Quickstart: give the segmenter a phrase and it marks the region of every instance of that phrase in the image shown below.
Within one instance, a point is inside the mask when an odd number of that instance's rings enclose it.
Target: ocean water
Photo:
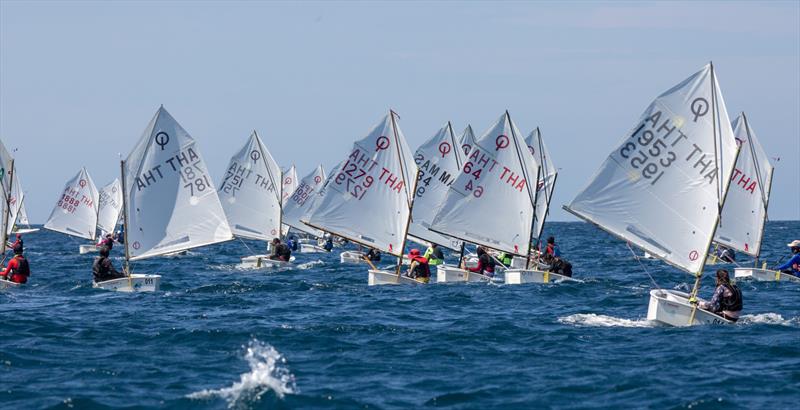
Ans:
[[[790,283],[740,281],[745,299],[745,316],[735,325],[674,328],[655,326],[645,320],[649,290],[654,287],[645,270],[664,288],[689,289],[694,278],[658,261],[637,261],[625,245],[585,223],[548,223],[545,235],[555,234],[582,284],[508,286],[491,284],[368,287],[366,267],[338,264],[338,254],[297,254],[297,266],[287,270],[249,271],[237,268],[238,258],[264,248],[262,243],[237,240],[189,252],[186,256],[136,262],[135,271],[164,275],[161,293],[126,294],[92,290],[90,269],[93,256],[77,254],[79,241],[43,230],[25,237],[33,275],[27,287],[0,291],[0,408],[170,408],[476,408],[693,408],[708,409],[795,408],[800,400],[800,286]],[[762,257],[772,262],[788,254],[787,242],[800,238],[800,222],[768,222]],[[713,278],[706,276],[700,296],[708,297],[713,289]]]

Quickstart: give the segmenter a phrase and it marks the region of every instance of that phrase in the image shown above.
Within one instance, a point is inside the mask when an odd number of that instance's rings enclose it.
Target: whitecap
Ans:
[[[575,314],[564,317],[558,319],[560,323],[569,324],[579,326],[610,327],[652,327],[653,323],[647,320],[634,320],[612,317],[613,316],[599,315],[591,313],[589,314]]]
[[[737,323],[742,324],[762,324],[777,325],[792,326],[797,325],[800,320],[799,318],[789,319],[784,319],[780,314],[774,313],[761,313],[763,314],[747,315],[742,315]]]
[[[306,270],[314,267],[317,266],[323,265],[325,263],[321,260],[315,260],[317,261],[312,261],[300,264],[296,266],[296,269],[302,270]]]
[[[204,399],[219,397],[226,400],[230,409],[241,403],[259,400],[262,395],[270,391],[274,392],[279,398],[283,398],[285,394],[292,394],[296,392],[295,381],[294,377],[285,365],[285,358],[271,345],[253,339],[246,348],[244,357],[250,366],[250,371],[240,375],[240,380],[227,387],[216,389],[207,389],[189,394],[187,397],[191,399]]]

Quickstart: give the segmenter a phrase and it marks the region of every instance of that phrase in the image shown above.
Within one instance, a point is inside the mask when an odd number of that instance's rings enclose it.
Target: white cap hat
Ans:
[[[786,245],[789,247],[800,247],[800,240],[795,240],[788,244]]]

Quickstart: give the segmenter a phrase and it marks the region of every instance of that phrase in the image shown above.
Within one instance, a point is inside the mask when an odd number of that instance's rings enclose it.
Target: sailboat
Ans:
[[[8,241],[9,224],[13,222],[12,215],[16,215],[15,207],[17,210],[21,204],[21,199],[17,195],[21,192],[15,170],[15,166],[14,159],[6,149],[4,144],[0,140],[0,189],[2,192],[2,200],[0,200],[0,211],[2,211],[0,218],[0,228],[2,243],[0,247],[3,257],[0,266],[4,266],[7,257],[6,252],[6,245]],[[21,284],[0,278],[0,289],[19,287]]]
[[[161,105],[134,148],[125,160],[120,162],[125,255],[124,272],[128,277],[95,283],[93,287],[108,290],[128,292],[137,291],[159,291],[162,275],[134,273],[131,267],[131,262],[231,240],[233,236],[205,163],[195,141]]]
[[[449,188],[446,196],[441,203],[431,225],[431,230],[468,242],[515,255],[528,257],[531,250],[531,237],[536,199],[536,189],[530,182],[538,180],[539,167],[507,111],[477,141],[470,131],[464,140],[464,163],[461,172]],[[447,282],[460,281],[491,281],[490,277],[448,265],[437,267],[437,278]],[[487,224],[487,214],[496,216]]]
[[[710,62],[700,70],[656,98],[648,107],[618,147],[609,156],[584,190],[564,209],[620,239],[640,248],[673,266],[694,275],[695,283],[690,293],[667,289],[651,289],[647,316],[649,320],[675,326],[730,322],[721,316],[699,308],[697,296],[710,243],[715,235],[738,153],[738,149],[713,66]]]
[[[219,195],[233,233],[237,237],[268,242],[280,236],[282,211],[281,170],[257,133],[253,131],[246,143],[231,159],[225,176],[219,188]],[[242,267],[257,268],[286,266],[290,262],[271,260],[267,254],[258,254],[241,258]]]
[[[540,245],[545,221],[548,214],[557,177],[557,170],[545,145],[539,128],[537,127],[526,139],[527,149],[540,167],[534,215],[532,235]],[[538,283],[547,283],[577,280],[546,270],[550,267],[540,265],[538,258],[539,252],[535,251],[536,257],[529,255],[533,260],[526,263],[526,269],[507,269],[505,275],[505,284]]]
[[[380,270],[374,267],[368,271],[368,285],[426,282],[402,275],[400,269],[409,226],[418,171],[405,138],[399,129],[397,113],[391,112],[363,138],[354,142],[352,149],[339,165],[339,171],[331,175],[330,180],[317,199],[315,208],[304,223],[326,232],[340,236],[360,245],[366,246],[397,257],[398,262],[394,271]]]
[[[122,199],[122,192],[119,181],[116,177],[112,182],[105,186],[100,188],[98,197],[97,228],[100,232],[100,238],[109,233],[113,233],[119,219],[121,213]],[[96,252],[100,249],[94,244],[79,245],[80,254]]]
[[[20,196],[20,206],[19,211],[17,215],[17,220],[15,225],[11,225],[12,233],[19,234],[27,234],[36,232],[40,230],[39,228],[32,228],[30,224],[26,209],[24,204],[25,196],[24,194]]]
[[[99,207],[99,193],[92,179],[83,166],[78,173],[65,184],[63,191],[44,226],[45,229],[92,241],[92,243],[78,246],[81,254],[95,250],[96,230]]]
[[[296,168],[293,163],[288,169],[282,170],[281,203],[282,208],[285,207],[287,202],[298,186],[298,180]],[[289,225],[282,223],[281,236],[286,238],[290,229]]]
[[[287,199],[284,203],[283,210],[283,222],[294,230],[316,238],[323,238],[324,232],[318,229],[313,228],[301,222],[301,219],[312,206],[316,196],[326,182],[326,176],[323,166],[319,165],[314,170],[304,177],[300,181],[297,187]],[[321,252],[326,251],[317,244],[312,243],[300,242],[300,253]]]
[[[735,267],[734,272],[736,278],[754,278],[760,280],[774,281],[783,279],[800,282],[800,278],[775,271],[766,269],[766,266],[758,268],[760,254],[769,201],[774,168],[758,140],[745,113],[741,113],[732,124],[734,135],[740,147],[740,151],[732,177],[731,186],[722,211],[722,223],[717,229],[714,239],[715,243],[731,248],[755,258],[754,267]]]

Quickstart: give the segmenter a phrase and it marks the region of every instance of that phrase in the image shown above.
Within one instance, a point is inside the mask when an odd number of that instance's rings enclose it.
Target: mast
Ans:
[[[130,276],[129,260],[130,260],[128,233],[128,215],[126,201],[127,193],[125,171],[125,161],[121,159],[120,164],[122,195],[123,226],[123,237],[125,254],[124,269],[123,267],[124,273],[128,276]]]

